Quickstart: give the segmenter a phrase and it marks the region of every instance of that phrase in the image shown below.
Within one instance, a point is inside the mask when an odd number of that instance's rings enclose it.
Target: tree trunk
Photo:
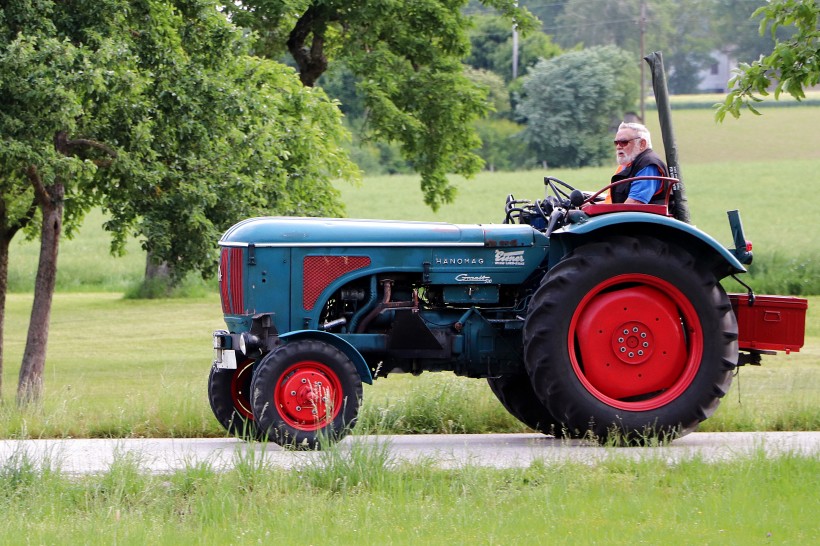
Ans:
[[[171,267],[169,263],[165,261],[158,261],[149,250],[146,255],[145,280],[146,283],[155,280],[164,281],[170,285],[171,273]]]
[[[296,22],[287,40],[287,47],[298,67],[300,80],[306,87],[313,87],[320,76],[327,70],[328,61],[324,51],[325,39],[328,23],[338,20],[338,14],[325,4],[320,5],[312,4]]]
[[[35,282],[34,297],[26,345],[20,371],[17,394],[17,403],[21,406],[41,400],[43,390],[43,374],[45,362],[51,310],[56,281],[58,252],[62,226],[64,203],[64,185],[59,181],[47,188],[32,181],[35,186],[38,204],[42,214],[41,242],[38,268]]]
[[[36,208],[36,201],[32,201],[27,212],[19,218],[14,219],[11,223],[8,217],[6,200],[0,195],[0,403],[2,399],[3,372],[4,358],[4,343],[6,299],[8,287],[8,271],[10,243],[16,233],[32,221]]]
[[[5,321],[6,298],[8,281],[8,258],[11,238],[7,236],[4,223],[0,227],[0,400],[2,400],[3,366],[3,340]],[[0,222],[2,222],[3,218],[0,218]]]

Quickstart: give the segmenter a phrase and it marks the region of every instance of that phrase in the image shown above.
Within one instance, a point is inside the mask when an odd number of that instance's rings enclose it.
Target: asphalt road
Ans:
[[[603,447],[579,441],[568,441],[535,434],[431,435],[395,436],[354,436],[345,438],[338,447],[348,451],[357,441],[390,449],[390,460],[395,462],[434,461],[442,468],[454,468],[468,465],[504,468],[525,467],[537,460],[548,462],[576,461],[591,464],[619,457],[638,459],[660,459],[672,463],[697,457],[705,461],[715,461],[754,456],[762,452],[771,458],[791,453],[820,457],[820,431],[810,432],[702,433],[694,433],[661,447],[621,448]],[[115,459],[126,456],[137,462],[144,471],[154,473],[167,473],[205,462],[218,470],[228,469],[248,455],[250,449],[273,467],[294,468],[323,461],[320,453],[285,450],[273,444],[246,443],[235,439],[75,439],[53,440],[0,440],[0,468],[10,465],[24,457],[40,466],[47,464],[68,474],[102,473],[108,470]]]

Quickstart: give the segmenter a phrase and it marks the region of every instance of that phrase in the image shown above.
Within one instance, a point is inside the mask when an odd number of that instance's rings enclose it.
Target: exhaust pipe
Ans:
[[[643,57],[650,67],[652,78],[652,84],[657,106],[659,120],[665,152],[665,157],[670,177],[680,180],[672,188],[673,204],[672,213],[675,218],[686,223],[691,223],[688,205],[678,159],[677,146],[674,136],[671,118],[671,110],[661,51],[657,51]]]

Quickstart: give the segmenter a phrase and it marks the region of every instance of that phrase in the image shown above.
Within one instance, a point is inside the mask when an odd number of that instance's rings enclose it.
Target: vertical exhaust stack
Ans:
[[[666,159],[670,177],[676,178],[680,181],[674,185],[672,192],[673,202],[672,213],[675,218],[690,224],[690,217],[688,205],[678,159],[677,148],[672,125],[669,97],[661,52],[654,52],[644,57],[651,70],[653,91],[655,96]]]

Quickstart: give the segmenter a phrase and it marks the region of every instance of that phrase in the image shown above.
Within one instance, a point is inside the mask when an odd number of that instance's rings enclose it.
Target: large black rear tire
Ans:
[[[556,436],[560,434],[560,425],[534,392],[529,376],[524,373],[487,377],[490,388],[493,393],[508,412],[530,428],[542,433]]]
[[[259,363],[253,377],[251,404],[255,421],[260,432],[269,439],[283,446],[299,449],[315,449],[321,447],[321,441],[336,441],[344,437],[355,424],[362,395],[362,382],[354,364],[344,353],[334,346],[319,340],[303,339],[285,343],[266,355]]]
[[[689,432],[714,412],[730,385],[737,360],[737,323],[727,296],[711,271],[698,265],[694,256],[682,249],[650,237],[619,237],[578,247],[546,274],[530,305],[524,328],[525,361],[534,389],[548,410],[572,436],[640,443],[652,438],[670,439]]]

